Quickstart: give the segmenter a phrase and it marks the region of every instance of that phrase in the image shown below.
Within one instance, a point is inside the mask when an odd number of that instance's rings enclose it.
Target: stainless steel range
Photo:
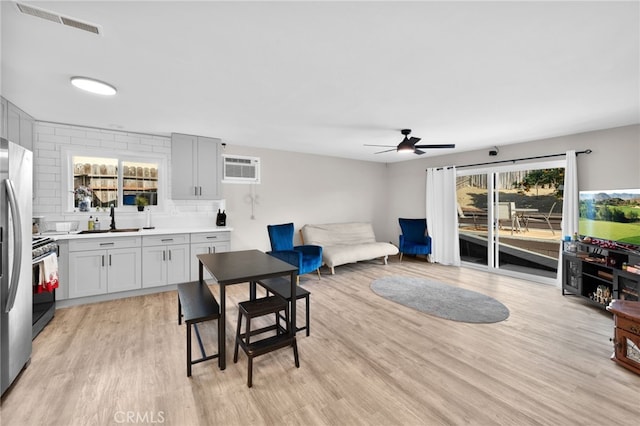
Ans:
[[[52,292],[33,293],[33,315],[32,320],[33,324],[32,333],[32,340],[36,337],[54,316],[55,310],[55,289]],[[42,236],[34,236],[32,240],[32,286],[36,288],[40,274],[40,268],[43,267],[43,262],[48,256],[58,256],[58,245],[50,237]]]

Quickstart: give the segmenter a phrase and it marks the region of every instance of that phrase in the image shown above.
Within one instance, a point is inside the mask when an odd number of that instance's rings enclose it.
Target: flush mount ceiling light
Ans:
[[[71,82],[74,86],[91,93],[109,96],[115,95],[117,91],[116,88],[106,83],[92,78],[75,76],[71,78]]]

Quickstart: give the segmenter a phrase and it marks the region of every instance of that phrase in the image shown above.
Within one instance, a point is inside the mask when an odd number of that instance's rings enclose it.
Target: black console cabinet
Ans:
[[[609,248],[603,248],[590,244],[578,242],[576,252],[564,250],[563,255],[563,270],[562,293],[578,295],[586,299],[595,306],[605,309],[612,299],[638,301],[640,290],[640,274],[629,272],[623,269],[624,265],[634,265],[640,263],[640,256],[634,252]]]

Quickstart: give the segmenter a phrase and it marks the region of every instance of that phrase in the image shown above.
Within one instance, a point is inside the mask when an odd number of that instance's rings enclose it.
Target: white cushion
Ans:
[[[340,223],[312,225],[306,224],[302,229],[303,240],[305,244],[319,245],[323,247],[323,260],[326,265],[332,268],[339,265],[398,254],[398,248],[390,243],[376,242],[373,229],[371,223],[354,222],[352,223]]]

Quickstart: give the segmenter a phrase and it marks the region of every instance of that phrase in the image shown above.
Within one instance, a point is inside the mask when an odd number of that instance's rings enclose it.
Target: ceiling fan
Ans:
[[[436,144],[416,145],[422,138],[408,137],[411,133],[411,129],[402,129],[401,132],[404,138],[396,147],[389,145],[373,145],[365,144],[364,146],[391,147],[394,148],[376,152],[374,153],[377,154],[394,151],[401,153],[410,153],[412,152],[420,156],[426,152],[421,149],[448,148],[455,148],[455,144]]]

